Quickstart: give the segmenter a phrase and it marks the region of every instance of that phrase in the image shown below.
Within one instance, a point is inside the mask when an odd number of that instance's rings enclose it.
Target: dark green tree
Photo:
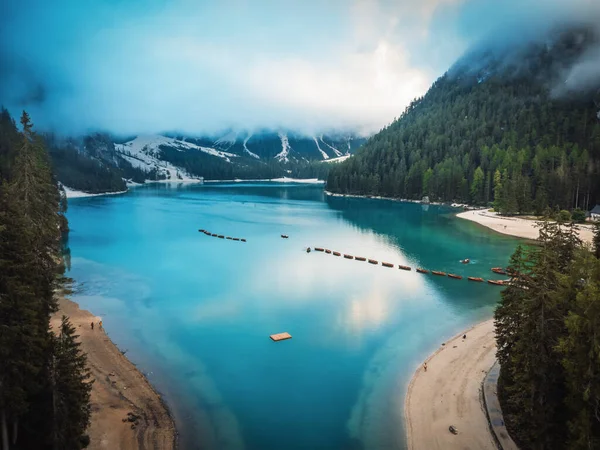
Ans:
[[[53,431],[54,448],[64,450],[78,450],[85,447],[89,438],[84,434],[90,420],[90,394],[92,386],[91,374],[88,368],[86,355],[81,351],[74,328],[66,316],[63,316],[57,335],[53,341],[53,357],[51,365],[50,377],[52,386],[52,404],[54,416]]]

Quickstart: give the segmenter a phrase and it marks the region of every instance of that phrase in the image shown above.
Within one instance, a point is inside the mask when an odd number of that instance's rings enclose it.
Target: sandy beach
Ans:
[[[538,238],[539,234],[539,229],[535,227],[536,222],[532,220],[521,219],[516,217],[505,217],[499,216],[495,213],[492,213],[485,209],[468,211],[457,214],[457,217],[475,222],[500,233],[517,237],[534,240]],[[583,242],[591,243],[593,239],[593,228],[589,225],[578,225],[579,235]]]
[[[405,410],[408,450],[456,449],[497,450],[495,445],[481,399],[481,386],[485,375],[495,361],[495,344],[493,320],[491,319],[471,328],[448,341],[427,359],[427,371],[421,366],[415,373],[410,383],[405,403]],[[458,434],[454,435],[449,430],[450,424],[457,428]],[[466,333],[466,339],[461,338]]]
[[[57,330],[62,315],[69,316],[79,335],[83,351],[87,353],[89,367],[95,380],[91,395],[92,414],[90,427],[88,431],[91,441],[88,449],[93,450],[112,450],[116,449],[129,450],[149,450],[154,449],[167,450],[176,448],[176,432],[173,420],[158,394],[143,375],[119,350],[98,326],[99,318],[87,311],[81,310],[76,303],[59,296],[59,310],[51,319],[52,328]],[[130,412],[139,417],[133,429],[130,421],[122,422]],[[90,325],[92,320],[96,324],[93,331]]]

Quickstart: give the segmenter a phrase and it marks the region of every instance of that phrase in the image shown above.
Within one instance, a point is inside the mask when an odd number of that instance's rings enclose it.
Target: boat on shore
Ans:
[[[493,285],[504,286],[505,284],[506,283],[502,280],[488,280],[488,283]]]
[[[332,252],[334,256],[341,256],[341,253],[336,251],[334,251]]]
[[[354,259],[354,257],[352,255],[344,254],[344,258],[349,259]]]
[[[325,253],[330,254],[332,253],[332,251],[328,249],[325,249]]]
[[[495,268],[491,268],[491,271],[498,274],[505,275],[508,273],[502,268],[500,267],[493,267]]]
[[[449,272],[448,276],[449,278],[458,279],[462,279],[463,277],[459,275],[455,274],[450,274]]]
[[[416,269],[416,270],[418,273],[427,274],[429,273],[429,271],[425,269],[419,268]]]
[[[478,282],[482,282],[484,281],[483,278],[479,277],[468,277],[468,280],[471,281]]]
[[[402,265],[399,265],[398,268],[402,270],[410,271],[412,270],[411,267]]]
[[[368,258],[368,262],[371,264],[376,264],[374,265],[378,264],[378,261],[377,260],[369,259]]]
[[[435,275],[442,276],[446,276],[446,273],[445,272],[437,271],[433,271],[432,269],[431,273]]]
[[[395,266],[391,263],[385,262],[382,262],[381,265],[385,267],[393,268]]]
[[[355,260],[360,261],[366,261],[366,258],[364,257],[357,256],[356,255]]]
[[[324,248],[315,247],[315,249],[313,250],[320,252],[324,252]]]

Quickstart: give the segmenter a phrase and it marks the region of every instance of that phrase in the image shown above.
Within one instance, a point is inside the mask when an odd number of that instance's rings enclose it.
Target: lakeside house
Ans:
[[[597,204],[590,212],[590,219],[594,221],[600,220],[600,205]]]

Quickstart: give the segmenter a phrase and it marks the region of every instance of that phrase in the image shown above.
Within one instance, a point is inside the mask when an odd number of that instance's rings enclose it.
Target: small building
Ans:
[[[600,205],[596,205],[590,212],[590,216],[591,220],[596,221],[600,220]]]

